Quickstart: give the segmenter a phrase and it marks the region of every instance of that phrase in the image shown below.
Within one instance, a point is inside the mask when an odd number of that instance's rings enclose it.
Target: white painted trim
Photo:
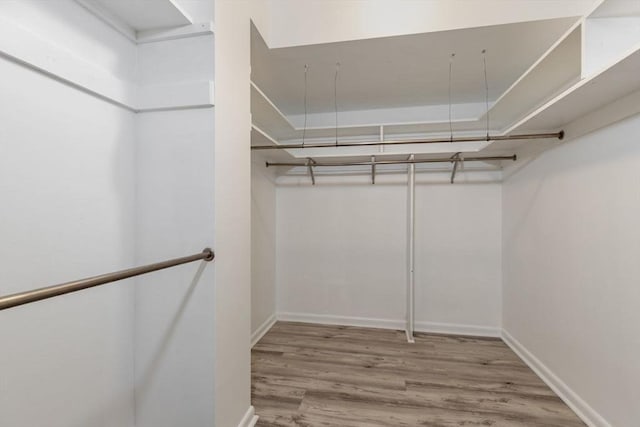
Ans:
[[[166,29],[138,31],[136,37],[136,44],[142,44],[172,40],[195,37],[206,36],[214,34],[214,26],[212,22],[207,22],[203,23],[196,23],[189,25]]]
[[[260,128],[254,124],[252,122],[251,127],[252,129],[259,133],[264,137],[270,141],[275,145],[280,145],[280,142],[279,142],[274,138]]]
[[[586,402],[560,378],[542,362],[538,359],[523,345],[518,341],[507,331],[503,328],[502,333],[502,339],[562,400],[590,427],[613,427],[599,413]]]
[[[466,336],[489,337],[497,338],[501,337],[501,329],[498,327],[447,323],[418,321],[415,325],[415,331],[419,332],[443,334],[460,335]]]
[[[279,312],[276,316],[278,321],[287,321],[318,324],[336,325],[366,327],[397,330],[404,331],[406,327],[406,321],[401,319],[397,320],[341,316],[283,312]],[[501,329],[497,327],[431,322],[421,322],[419,321],[415,323],[415,331],[418,332],[473,336],[490,337],[501,337]]]
[[[257,422],[259,417],[255,414],[255,408],[252,406],[250,406],[247,411],[238,425],[238,427],[251,427],[255,426]]]
[[[276,315],[274,314],[269,317],[252,333],[251,338],[251,347],[253,348],[268,331],[273,327],[277,320]]]
[[[176,83],[165,85],[146,85],[137,87],[136,100],[136,112],[142,112],[158,110],[197,108],[199,107],[204,108],[213,106],[214,92],[214,81],[192,81],[194,82]]]
[[[287,321],[307,323],[334,325],[365,327],[400,330],[404,331],[406,324],[405,320],[395,320],[368,318],[313,314],[284,312],[279,312],[276,316],[278,321]]]

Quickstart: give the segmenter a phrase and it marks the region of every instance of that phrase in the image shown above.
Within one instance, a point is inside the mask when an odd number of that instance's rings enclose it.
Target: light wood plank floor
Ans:
[[[584,425],[568,407],[499,339],[465,337],[416,333],[416,344],[407,344],[404,331],[278,322],[252,350],[252,401],[259,416],[258,426],[333,426],[338,427],[387,426],[550,426],[567,427]]]

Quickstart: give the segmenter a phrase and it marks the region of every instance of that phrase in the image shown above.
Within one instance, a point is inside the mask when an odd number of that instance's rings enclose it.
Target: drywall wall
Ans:
[[[253,160],[251,171],[251,320],[252,343],[256,340],[275,318],[276,310],[276,189],[273,169],[266,169],[260,158],[256,156]]]
[[[277,308],[279,314],[349,317],[395,321],[404,318],[406,251],[406,188],[400,185],[354,186],[303,186],[278,186],[277,193]]]
[[[0,272],[0,294],[4,295],[131,267],[134,262],[134,115],[129,112],[0,56]],[[130,280],[0,312],[0,424],[7,426],[83,427],[88,426],[115,427],[133,426],[133,288]],[[106,58],[127,57],[129,52],[110,36],[100,22],[71,2],[27,2],[0,2],[0,15],[30,31],[45,32],[49,40],[82,55],[91,56],[104,68],[110,67]],[[24,46],[20,37],[3,42]],[[113,72],[123,64],[112,63]]]
[[[638,384],[640,380],[640,316],[638,311],[640,266],[640,229],[637,222],[640,217],[640,147],[633,136],[640,134],[640,116],[626,120],[570,141],[544,153],[506,180],[503,190],[504,317],[503,322],[505,332],[537,361],[539,367],[573,405],[597,426],[636,427],[640,417]]]
[[[252,0],[215,0],[216,32],[215,61],[216,106],[215,111],[215,214],[216,282],[215,309],[215,427],[248,426],[254,415],[250,400],[251,269],[251,209],[250,104],[250,21]]]
[[[214,374],[214,278],[215,262],[198,262],[140,277],[136,288],[135,357],[137,426],[213,426]],[[206,247],[213,247],[213,209],[214,115],[211,109],[162,112],[142,114],[137,118],[136,165],[137,200],[136,207],[136,257],[138,265],[197,253]]]
[[[415,296],[416,330],[423,330],[484,335],[498,335],[501,323],[501,225],[501,182],[489,182],[425,185],[416,185],[416,273]],[[462,174],[457,178],[462,182]]]
[[[404,328],[406,296],[407,188],[402,179],[389,183],[354,185],[333,185],[320,183],[326,177],[319,177],[317,186],[284,184],[277,187],[277,309],[279,317],[285,319]],[[416,330],[496,335],[500,322],[501,252],[500,184],[494,181],[452,185],[444,183],[449,176],[442,175],[435,181],[422,177],[416,187]]]
[[[215,262],[190,264],[139,278],[136,286],[135,357],[136,425],[159,427],[183,426],[190,427],[214,425],[215,289],[214,282]],[[206,247],[214,248],[214,110],[210,108],[138,113],[136,122],[136,264],[143,264],[198,253]],[[210,35],[199,36],[140,45],[138,51],[138,80],[150,87],[214,80],[214,37]],[[198,16],[198,22],[212,20],[212,16]]]
[[[114,105],[114,99],[126,104],[136,97],[138,84],[150,93],[194,83],[205,91],[200,98],[209,100],[214,63],[214,38],[208,35],[136,46],[73,0],[44,1],[1,1],[0,10],[3,26],[12,36],[3,38],[0,48],[11,61],[2,60],[2,139],[3,177],[2,197],[12,208],[3,210],[3,258],[16,269],[5,279],[15,286],[0,290],[2,294],[194,253],[213,245],[214,185],[214,113],[212,108],[133,114],[129,105]],[[4,373],[0,382],[0,407],[3,425],[100,426],[201,426],[214,424],[214,296],[213,263],[180,267],[110,286],[5,312],[14,318],[1,333],[11,352],[3,352],[0,362]],[[213,20],[213,1],[188,2],[191,16],[199,23]],[[43,252],[37,260],[23,261],[35,248]]]

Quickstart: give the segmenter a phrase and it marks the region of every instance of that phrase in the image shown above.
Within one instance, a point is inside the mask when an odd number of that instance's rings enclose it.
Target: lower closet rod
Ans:
[[[366,166],[381,165],[404,164],[433,163],[448,163],[455,162],[455,159],[447,158],[440,158],[438,159],[428,159],[406,160],[386,160],[374,161],[352,162],[335,162],[325,163],[317,162],[313,164],[313,167],[329,167],[352,166]],[[465,162],[482,161],[517,160],[517,156],[515,154],[511,156],[495,156],[473,157],[465,157],[461,159]],[[275,166],[288,166],[292,167],[299,166],[309,166],[308,163],[282,162],[266,162],[266,167]]]

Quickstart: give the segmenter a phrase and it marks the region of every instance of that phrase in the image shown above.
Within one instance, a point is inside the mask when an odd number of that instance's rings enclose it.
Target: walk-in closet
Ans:
[[[635,1],[587,2],[577,17],[547,10],[529,11],[528,18],[486,16],[467,26],[459,15],[408,28],[376,27],[376,13],[386,12],[389,21],[404,12],[368,4],[372,18],[357,29],[332,20],[339,13],[355,13],[355,7],[286,10],[297,23],[295,32],[253,25],[251,45],[252,183],[252,399],[260,425],[416,426],[421,425],[580,426],[634,426],[640,418],[632,402],[640,397],[630,380],[639,376],[640,335],[630,301],[640,302],[636,281],[639,233],[630,218],[640,215],[638,184],[640,160],[637,140],[640,79],[640,9]],[[331,23],[333,32],[319,31],[325,22]],[[419,2],[425,12],[433,2]]]
[[[640,427],[640,0],[0,0],[0,427]]]

